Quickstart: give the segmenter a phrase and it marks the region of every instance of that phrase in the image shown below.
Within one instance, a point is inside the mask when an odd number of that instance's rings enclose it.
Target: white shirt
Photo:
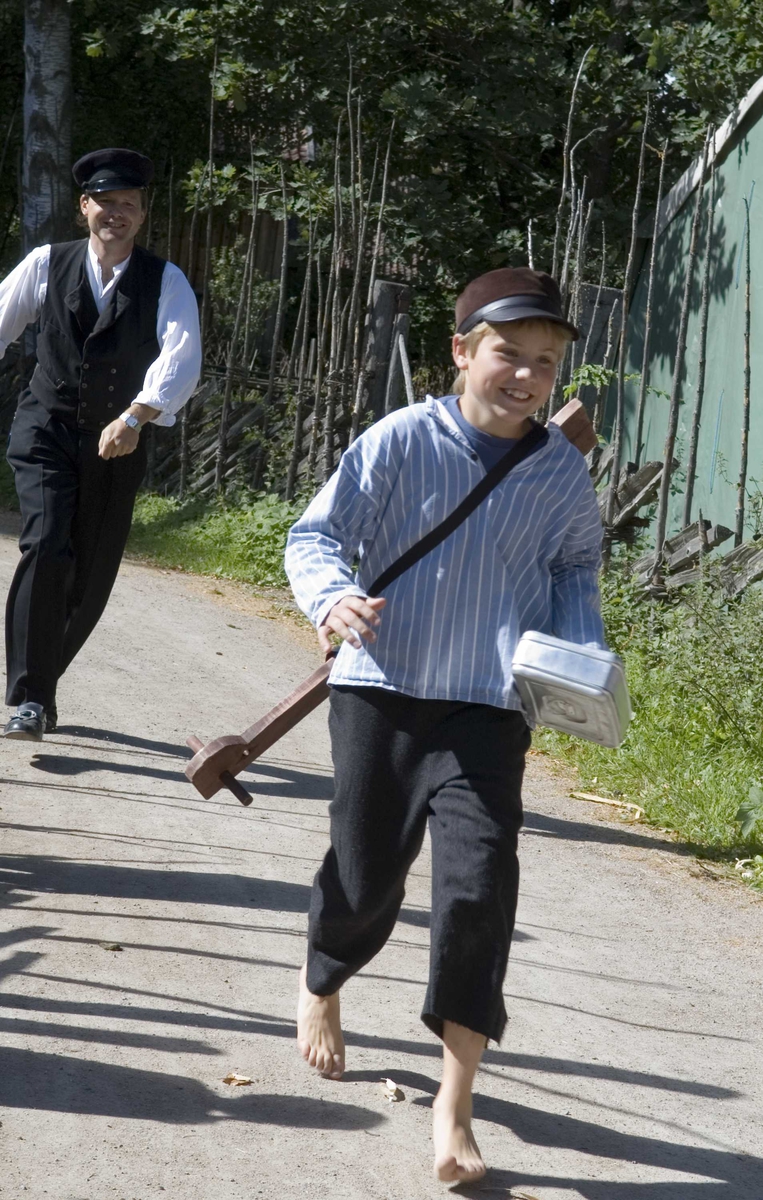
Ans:
[[[160,349],[158,357],[148,367],[141,390],[132,401],[161,411],[154,424],[168,426],[175,424],[175,415],[191,396],[198,382],[201,366],[201,345],[197,300],[186,277],[176,265],[167,262],[163,271],[157,317],[157,338]],[[26,327],[38,319],[46,296],[51,245],[45,245],[32,251],[0,284],[0,359],[4,354],[8,344],[18,338]],[[99,313],[103,311],[114,288],[129,264],[129,257],[113,269],[113,278],[104,285],[100,263],[92,248],[88,243],[86,271]]]

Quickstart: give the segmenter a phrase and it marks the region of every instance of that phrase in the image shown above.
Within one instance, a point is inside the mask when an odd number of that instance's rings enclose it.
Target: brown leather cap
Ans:
[[[482,275],[469,283],[456,301],[455,312],[457,334],[466,334],[483,320],[492,324],[536,318],[550,321],[566,328],[575,341],[580,337],[579,331],[563,314],[561,295],[557,283],[550,275],[525,267],[497,269]]]

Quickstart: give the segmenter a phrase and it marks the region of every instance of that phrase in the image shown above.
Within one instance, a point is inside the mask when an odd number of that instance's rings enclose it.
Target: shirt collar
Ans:
[[[99,260],[88,240],[87,252],[91,269],[101,291],[104,292],[114,285],[127,268],[131,259],[131,255],[117,265],[113,267],[113,279],[104,285],[101,272],[101,265]]]

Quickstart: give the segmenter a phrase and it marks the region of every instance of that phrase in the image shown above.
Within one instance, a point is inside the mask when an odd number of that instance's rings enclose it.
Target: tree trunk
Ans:
[[[24,47],[25,64],[24,125],[22,181],[22,236],[24,254],[41,244],[65,240],[72,235],[71,133],[72,111],[70,8],[68,0],[26,0]]]

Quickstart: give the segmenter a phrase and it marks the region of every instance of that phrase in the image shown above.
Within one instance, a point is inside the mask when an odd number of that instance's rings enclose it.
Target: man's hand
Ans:
[[[139,444],[140,432],[127,426],[121,418],[117,418],[103,429],[101,434],[98,451],[100,458],[108,459],[133,453]]]
[[[318,630],[318,639],[322,650],[327,653],[332,649],[331,632],[335,633],[348,642],[355,648],[361,648],[361,638],[374,642],[376,638],[376,630],[380,623],[379,611],[386,605],[386,598],[372,598],[349,595],[342,598],[329,612],[323,623]]]

